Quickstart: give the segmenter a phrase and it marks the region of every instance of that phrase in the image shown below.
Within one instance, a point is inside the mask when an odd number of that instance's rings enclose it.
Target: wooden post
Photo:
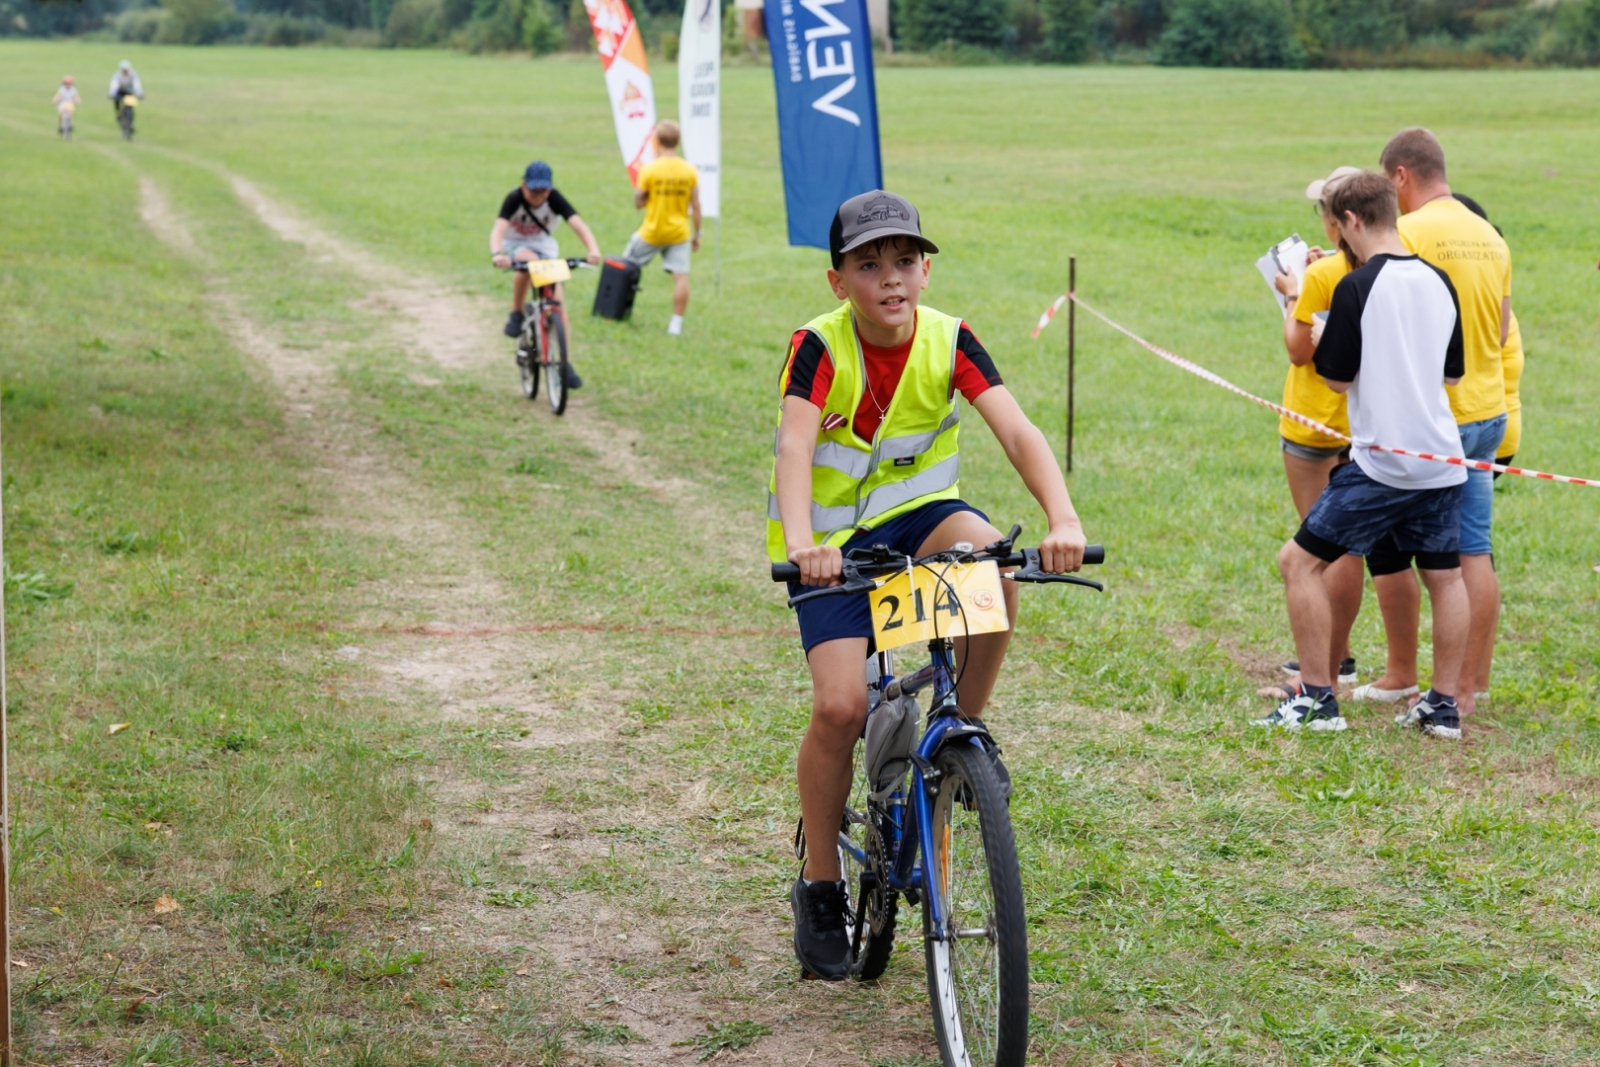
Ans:
[[[1070,474],[1073,469],[1073,447],[1075,404],[1075,360],[1076,256],[1071,256],[1069,261],[1068,340],[1068,370],[1065,449],[1065,471]]]
[[[11,830],[7,757],[7,705],[4,608],[5,602],[3,582],[0,582],[0,1067],[11,1067],[13,1062],[12,1049],[11,971],[9,905],[10,842]],[[0,570],[3,570],[4,544],[3,507],[0,507]]]

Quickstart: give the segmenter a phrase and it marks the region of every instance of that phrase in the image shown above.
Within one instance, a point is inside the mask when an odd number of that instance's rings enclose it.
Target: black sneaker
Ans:
[[[1462,735],[1458,710],[1454,703],[1447,705],[1435,703],[1426,697],[1395,717],[1396,724],[1403,728],[1417,727],[1424,735],[1458,741]]]
[[[844,882],[813,882],[808,886],[803,878],[797,878],[791,889],[791,902],[794,918],[793,948],[806,976],[832,981],[847,978],[850,964],[850,941],[847,926],[848,898]]]
[[[1340,662],[1337,680],[1340,684],[1354,685],[1359,679],[1354,657],[1348,657]],[[1287,674],[1292,676],[1300,674],[1300,666],[1297,660],[1289,660],[1280,665],[1281,669]]]
[[[565,369],[565,373],[564,377],[565,385],[568,390],[575,390],[583,388],[583,381],[569,363]]]
[[[1347,729],[1347,722],[1340,713],[1336,699],[1331,693],[1317,697],[1307,693],[1302,686],[1296,688],[1295,695],[1279,704],[1273,712],[1264,717],[1249,721],[1251,725],[1264,728],[1279,728],[1291,731],[1305,729],[1317,732],[1339,732]]]
[[[503,331],[506,336],[512,338],[520,338],[525,322],[525,317],[523,311],[514,311],[509,314]]]

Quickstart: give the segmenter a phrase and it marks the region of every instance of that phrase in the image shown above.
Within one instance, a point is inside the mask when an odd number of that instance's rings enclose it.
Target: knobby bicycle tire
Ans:
[[[519,369],[522,396],[531,401],[537,398],[539,382],[539,353],[541,349],[540,331],[536,311],[529,305],[525,305],[525,325],[518,342],[517,364]]]
[[[934,856],[924,858],[924,884],[940,895],[952,934],[965,934],[942,942],[934,939],[931,901],[923,902],[925,962],[936,1035],[945,1067],[1023,1067],[1027,1054],[1029,1009],[1027,939],[1020,869],[1007,805],[1001,793],[989,756],[974,745],[959,742],[944,749],[937,758],[938,792],[933,804]]]
[[[565,329],[559,310],[555,310],[550,313],[545,325],[541,354],[546,370],[546,394],[552,413],[559,417],[566,410],[568,398],[568,353]]]

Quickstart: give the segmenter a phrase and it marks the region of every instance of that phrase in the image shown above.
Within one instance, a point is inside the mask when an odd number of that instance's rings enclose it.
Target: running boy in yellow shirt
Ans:
[[[1005,388],[989,356],[963,320],[919,305],[937,246],[921,234],[918,212],[905,198],[877,189],[844,202],[831,228],[829,284],[839,304],[795,333],[781,383],[782,410],[768,504],[769,558],[797,564],[803,579],[789,588],[838,584],[845,550],[878,543],[920,557],[961,543],[990,544],[1003,536],[982,513],[959,498],[957,391],[977,409],[1044,512],[1050,528],[1040,544],[1041,566],[1056,574],[1080,569],[1086,540],[1049,445]],[[808,858],[791,891],[795,953],[808,974],[842,980],[849,966],[845,889],[836,838],[851,783],[853,750],[868,715],[865,666],[874,629],[865,597],[827,597],[801,603],[796,610],[813,683],[813,713],[799,752],[798,780]],[[1004,632],[956,640],[959,704],[967,718],[980,721],[1011,637]],[[1004,582],[1007,611],[1016,620],[1016,590]]]
[[[632,236],[624,252],[624,258],[642,267],[660,253],[666,270],[674,278],[673,313],[667,328],[668,335],[680,336],[690,293],[689,282],[690,253],[699,249],[702,220],[698,189],[698,172],[694,166],[676,155],[681,134],[677,123],[665,121],[658,124],[655,135],[660,152],[659,157],[638,171],[634,205],[646,211],[644,223]]]

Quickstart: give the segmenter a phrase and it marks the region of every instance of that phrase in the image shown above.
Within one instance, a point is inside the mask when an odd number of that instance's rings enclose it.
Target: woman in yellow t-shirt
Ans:
[[[1275,284],[1289,303],[1284,325],[1284,341],[1291,364],[1285,381],[1282,406],[1347,435],[1350,431],[1345,396],[1328,388],[1311,364],[1319,337],[1337,283],[1355,266],[1348,252],[1325,253],[1314,248],[1314,259],[1298,283],[1292,275],[1279,274]],[[1281,451],[1291,497],[1302,520],[1324,490],[1334,468],[1349,459],[1349,443],[1321,433],[1283,416],[1279,426]],[[1352,685],[1357,679],[1355,663],[1348,646],[1348,634],[1359,610],[1362,591],[1362,560],[1348,555],[1327,569],[1325,578],[1334,611],[1334,633],[1339,652],[1336,674],[1339,682]],[[1305,193],[1314,202],[1328,240],[1338,246],[1337,223],[1324,211],[1324,196],[1345,179],[1362,172],[1356,167],[1339,167],[1326,179],[1311,182]],[[1292,680],[1286,687],[1270,686],[1260,692],[1277,700],[1297,684]],[[1291,661],[1283,665],[1286,672],[1298,674],[1299,663]]]

